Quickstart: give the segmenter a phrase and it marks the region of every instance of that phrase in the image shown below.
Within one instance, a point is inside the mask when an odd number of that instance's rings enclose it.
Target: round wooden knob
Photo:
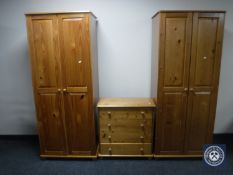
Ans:
[[[141,136],[140,137],[141,142],[144,142],[144,138],[145,137]]]
[[[108,136],[109,141],[111,141],[112,137],[110,136]]]
[[[145,149],[141,148],[140,149],[141,154],[144,154],[144,150]]]
[[[111,112],[107,112],[107,114],[110,120],[111,116]]]
[[[109,154],[112,154],[112,148],[110,148],[112,147],[108,148]]]

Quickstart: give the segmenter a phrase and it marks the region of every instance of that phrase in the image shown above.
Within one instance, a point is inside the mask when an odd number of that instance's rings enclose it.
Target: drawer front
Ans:
[[[108,156],[117,155],[142,155],[140,156],[147,155],[151,155],[152,153],[152,144],[100,144],[100,154],[105,155],[110,155]]]
[[[117,110],[115,111],[100,111],[99,119],[100,123],[100,142],[103,143],[150,143],[152,142],[153,130],[153,122],[152,111],[143,111],[139,110],[133,111],[123,111]]]

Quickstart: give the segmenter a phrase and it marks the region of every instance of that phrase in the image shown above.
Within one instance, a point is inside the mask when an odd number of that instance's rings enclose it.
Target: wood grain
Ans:
[[[139,156],[146,157],[151,157],[152,155],[154,131],[154,109],[155,105],[153,99],[145,98],[142,99],[138,98],[105,98],[107,99],[102,99],[98,102],[99,122],[99,139],[100,143],[99,156],[102,157],[112,156],[121,157]],[[113,152],[109,152],[109,148]]]
[[[90,24],[90,18],[97,20],[89,13],[74,13],[72,12],[59,14],[55,13],[38,13],[26,15],[27,21],[28,36],[32,69],[33,85],[37,116],[37,121],[41,150],[41,157],[65,157],[63,158],[74,157],[80,158],[87,157],[96,157],[96,142],[94,110],[93,101],[98,98],[98,91],[96,91],[97,86],[93,86],[92,79],[98,77],[92,77],[93,70],[97,66],[96,61],[92,61],[97,58],[91,55],[91,50],[96,49],[96,45],[91,45],[91,31],[88,29],[92,27],[93,34],[97,28],[93,26],[97,23]]]
[[[97,105],[98,108],[102,108],[107,107],[107,108],[112,107],[150,107],[154,108],[155,106],[155,104],[152,99],[146,98],[104,98],[100,99]]]
[[[100,144],[100,149],[101,155],[106,155],[111,156],[120,155],[124,156],[131,155],[145,155],[150,156],[152,152],[152,144],[132,144],[128,143],[130,144]]]
[[[184,141],[187,101],[188,79],[189,73],[191,34],[192,13],[170,13],[168,14],[164,13],[160,15],[160,32],[159,59],[159,69],[158,80],[159,78],[157,93],[158,93],[157,100],[156,131],[155,144],[155,148],[156,154],[183,154],[183,145]],[[152,77],[154,76],[152,73]]]
[[[202,151],[203,144],[208,144],[212,143],[213,128],[216,108],[217,98],[218,81],[220,66],[221,55],[220,54],[221,50],[222,36],[224,15],[220,13],[194,13],[193,26],[192,54],[191,60],[190,75],[189,86],[191,90],[189,94],[188,105],[188,115],[186,135],[185,150],[185,154],[200,154]]]
[[[212,143],[212,139],[217,99],[218,86],[220,70],[222,42],[223,38],[224,22],[225,11],[162,11],[153,17],[153,32],[157,34],[159,29],[159,37],[153,39],[153,43],[159,43],[152,50],[154,62],[159,63],[158,67],[159,71],[157,75],[156,70],[152,70],[152,79],[158,80],[157,89],[154,83],[152,86],[152,92],[153,98],[157,97],[156,133],[155,140],[155,157],[199,157],[202,153],[202,148],[204,144]],[[157,69],[153,65],[152,69]]]
[[[131,110],[127,109],[129,110],[112,110],[111,112],[111,116],[109,116],[108,111],[102,111],[102,109],[99,113],[99,117],[100,135],[99,135],[101,144],[102,143],[128,143],[126,142],[135,143],[152,143],[153,125],[153,115],[152,111],[148,110],[144,112],[145,111],[143,110],[141,111],[137,111]],[[144,115],[140,114],[143,111]]]

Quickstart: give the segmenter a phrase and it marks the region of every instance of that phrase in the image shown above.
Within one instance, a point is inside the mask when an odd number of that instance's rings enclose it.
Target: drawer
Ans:
[[[152,142],[152,133],[153,135],[152,128],[152,124],[148,125],[146,125],[142,128],[139,123],[137,127],[119,127],[115,125],[112,126],[114,127],[108,128],[100,128],[100,142],[103,143],[144,143],[148,143]]]
[[[128,109],[124,111],[122,110],[105,111],[100,111],[99,119],[100,127],[100,142],[103,143],[148,143],[152,142],[153,130],[153,122],[152,111],[146,110],[148,111],[136,110],[128,110]]]
[[[134,155],[142,155],[140,156],[147,155],[151,155],[152,153],[152,144],[100,144],[100,154],[103,155],[110,155],[108,156],[115,155]]]
[[[152,119],[153,112],[151,111],[153,110],[145,109],[128,109],[130,108],[122,109],[113,109],[109,108],[111,109],[101,109],[99,112],[99,116],[101,120],[117,120],[115,119],[122,120],[126,120],[124,119],[131,120],[143,120]]]

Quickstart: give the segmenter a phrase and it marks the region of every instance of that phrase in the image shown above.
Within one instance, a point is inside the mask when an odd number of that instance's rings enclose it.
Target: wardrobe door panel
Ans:
[[[59,53],[58,42],[57,23],[57,19],[53,15],[51,16],[50,16],[33,17],[31,21],[31,32],[32,36],[31,40],[33,45],[34,46],[32,51],[34,56],[33,61],[34,61],[33,70],[34,72],[35,70],[35,75],[36,87],[39,88],[55,88],[58,86],[59,82],[59,65],[58,61]]]
[[[195,66],[194,75],[195,77],[193,82],[195,86],[211,86],[212,84],[214,71],[215,57],[216,42],[218,25],[218,19],[212,18],[200,18],[199,17],[198,22],[196,37],[196,51],[195,62],[193,66]]]
[[[164,72],[164,85],[165,87],[170,86],[180,87],[180,86],[184,87],[185,85],[185,75],[186,77],[185,70],[185,64],[187,60],[186,59],[184,49],[185,51],[186,37],[186,28],[187,30],[186,22],[187,18],[166,18],[166,29],[165,46],[166,52],[165,50],[164,67],[165,71]]]
[[[178,92],[165,92],[163,98],[163,102],[162,109],[163,113],[161,113],[161,128],[160,149],[160,153],[167,154],[165,153],[172,154],[170,153],[177,154],[181,154],[183,151],[184,134],[185,126],[186,111],[187,95],[186,93]]]
[[[49,154],[56,155],[60,155],[65,154],[66,147],[65,142],[64,126],[61,107],[61,96],[55,92],[46,92],[42,93],[38,93],[38,102],[39,103],[38,110],[38,124],[40,136],[41,146],[41,150],[42,154],[49,155]]]
[[[221,56],[221,52],[223,33],[223,29],[224,13],[201,13],[195,12],[193,19],[193,29],[191,62],[190,71],[189,88],[188,111],[187,127],[186,136],[186,145],[185,150],[187,154],[201,154],[203,145],[207,144],[212,142],[212,135],[213,131],[215,114],[217,101],[218,85],[220,69]]]
[[[83,93],[66,93],[65,96],[65,107],[66,127],[68,128],[68,132],[69,148],[70,154],[91,154],[93,144],[92,140],[93,138],[91,134],[92,134],[92,129],[95,127],[91,125],[93,123],[88,106],[88,98],[87,94]]]
[[[203,143],[209,143],[208,134],[209,127],[209,123],[212,122],[210,116],[210,111],[211,97],[209,92],[196,92],[194,93],[190,93],[189,97],[191,100],[190,99],[189,111],[190,115],[189,118],[189,123],[187,128],[188,130],[188,135],[186,139],[186,145],[188,149],[194,153],[194,152],[202,154]]]
[[[56,155],[66,155],[66,141],[64,123],[63,119],[63,115],[62,96],[60,92],[61,84],[60,61],[60,57],[58,29],[58,21],[55,15],[35,15],[27,16],[28,37],[30,46],[31,63],[35,102],[36,106],[37,116],[37,122],[40,141],[41,151],[41,156]]]
[[[61,40],[62,50],[62,56],[63,72],[64,84],[67,88],[72,87],[88,86],[90,69],[89,62],[89,52],[88,29],[88,16],[79,14],[81,15],[59,15],[60,36]]]
[[[192,13],[161,13],[160,32],[160,49],[159,72],[158,97],[156,123],[156,132],[155,149],[157,154],[182,154],[183,150],[184,134],[186,115],[188,85],[188,83],[190,56],[191,32],[192,30]]]

